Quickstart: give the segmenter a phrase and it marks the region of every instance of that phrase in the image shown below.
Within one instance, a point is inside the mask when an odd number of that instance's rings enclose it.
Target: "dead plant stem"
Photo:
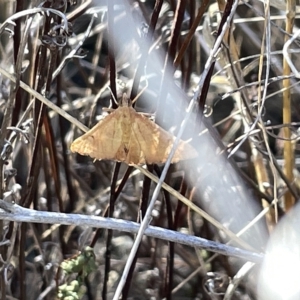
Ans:
[[[284,140],[284,160],[285,164],[284,169],[286,176],[291,183],[294,181],[294,177],[293,173],[294,167],[294,150],[293,143],[291,140],[291,128],[287,126],[283,128]],[[291,93],[289,87],[291,83],[289,79],[283,79],[283,88],[286,88],[283,92],[283,124],[291,124]],[[287,0],[286,29],[287,34],[291,34],[292,34],[294,22],[295,14],[295,0]],[[294,204],[295,200],[289,189],[284,197],[284,205],[286,211],[290,209]],[[291,70],[285,58],[283,60],[283,75],[290,75]],[[289,39],[289,35],[285,35],[285,42]]]

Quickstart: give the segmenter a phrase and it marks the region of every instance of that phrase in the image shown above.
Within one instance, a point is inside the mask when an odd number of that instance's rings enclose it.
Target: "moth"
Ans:
[[[76,152],[82,155],[86,155],[98,160],[111,160],[123,162],[129,165],[133,165],[165,163],[175,140],[175,137],[150,120],[145,116],[136,112],[124,93],[121,104],[117,109],[107,116],[86,133],[78,138],[72,143],[70,148],[72,152]],[[179,161],[194,158],[198,155],[196,150],[186,142],[180,140],[177,148],[171,162],[175,163]]]

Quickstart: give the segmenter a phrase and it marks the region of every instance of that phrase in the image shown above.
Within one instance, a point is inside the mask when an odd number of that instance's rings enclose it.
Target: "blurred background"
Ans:
[[[226,244],[267,256],[262,264],[250,263],[245,259],[216,254],[212,251],[147,237],[143,239],[122,292],[122,299],[299,299],[300,250],[299,245],[299,210],[297,206],[299,191],[298,129],[300,120],[298,75],[290,71],[300,70],[298,58],[298,9],[295,2],[223,1],[174,0],[114,1],[80,1],[64,0],[0,2],[0,119],[1,123],[0,146],[0,198],[34,210],[110,217],[137,222],[143,217],[156,184],[138,169],[116,161],[96,160],[69,151],[72,141],[84,133],[75,121],[42,103],[29,92],[19,86],[23,82],[90,129],[104,117],[108,107],[116,110],[123,93],[133,100],[136,111],[147,114],[162,128],[176,136],[184,119],[187,125],[181,138],[188,141],[198,151],[198,157],[170,165],[165,182],[207,214],[202,214],[180,201],[175,194],[162,189],[152,213],[151,225],[219,242],[220,248]],[[1,299],[112,299],[134,240],[134,233],[90,228],[86,225],[74,226],[10,222],[2,220],[0,228],[1,240]],[[148,171],[159,177],[163,169],[163,164],[147,165]],[[212,54],[216,40],[221,34],[222,28],[226,29],[220,47]],[[194,96],[196,103],[191,114],[186,118],[188,105]],[[2,69],[14,75],[14,81],[7,79]],[[293,36],[293,41],[285,51],[284,46]],[[232,11],[234,17],[226,21]],[[208,65],[213,54],[215,59]]]

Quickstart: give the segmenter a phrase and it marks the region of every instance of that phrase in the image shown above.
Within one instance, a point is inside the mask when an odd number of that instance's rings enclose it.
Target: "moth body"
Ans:
[[[121,106],[102,120],[90,130],[72,143],[70,148],[72,152],[76,152],[82,155],[87,155],[95,159],[102,160],[102,159],[113,160],[127,163],[129,165],[137,164],[138,165],[148,163],[146,164],[165,163],[175,140],[175,137],[144,116],[136,112],[132,107],[128,106]],[[172,164],[182,160],[194,158],[198,155],[195,149],[181,139],[172,160]]]

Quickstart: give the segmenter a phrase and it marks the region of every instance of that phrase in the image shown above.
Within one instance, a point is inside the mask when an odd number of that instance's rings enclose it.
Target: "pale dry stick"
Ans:
[[[272,27],[277,29],[279,31],[277,32],[284,34],[282,35],[286,35],[287,34],[283,28],[277,23],[279,22],[275,22],[272,20],[280,20],[285,18],[286,17],[282,14],[278,15],[272,16],[270,16],[270,19]],[[263,14],[247,1],[242,0],[243,4],[251,10],[255,14],[259,17],[262,17],[264,21],[265,20],[265,16]],[[246,25],[247,22],[238,22],[241,24]],[[236,18],[238,19],[241,17],[238,15],[236,15]],[[297,9],[297,13],[299,13],[300,11],[299,9]],[[252,18],[255,19],[256,19],[256,17]],[[271,2],[270,5],[272,5]],[[249,18],[249,19],[253,19],[251,18]],[[284,1],[286,0],[282,0]],[[299,14],[298,15],[299,17]]]
[[[15,96],[17,92],[18,87],[20,78],[22,62],[23,62],[22,56],[26,45],[26,41],[32,21],[33,17],[30,17],[26,23],[21,41],[19,47],[19,53],[16,62],[15,66],[13,68],[16,75],[17,73],[17,78],[16,80],[17,86],[12,87],[12,94],[11,92],[8,102],[7,100],[3,121],[1,127],[1,133],[0,143],[3,147],[6,134],[11,120],[10,120],[15,101]],[[6,26],[11,25],[16,26],[14,21],[22,17],[38,13],[44,13],[48,14],[51,12],[60,16],[64,21],[64,29],[68,32],[68,25],[66,19],[62,13],[56,10],[52,9],[47,10],[43,8],[35,8],[16,13],[8,18],[1,24],[0,29],[0,36],[6,29],[12,37],[15,32]],[[0,182],[1,184],[0,191],[1,197],[3,194],[3,161],[1,160],[0,166],[1,170],[0,177]],[[10,255],[11,251],[14,247],[15,239],[14,240],[15,235],[12,237],[10,247],[6,253]],[[2,232],[3,228],[2,224],[0,224],[0,232],[2,237]],[[15,231],[17,226],[17,224],[12,225]],[[2,289],[1,295],[5,292],[5,289]],[[0,285],[3,285],[1,280]],[[9,259],[9,256],[6,257]]]
[[[270,211],[268,215],[266,213],[266,217],[272,217],[273,219],[273,213],[276,224],[278,221],[278,211],[277,207],[278,201],[278,194],[277,189],[278,191],[278,186],[277,171],[273,160],[274,156],[272,154],[268,140],[268,136],[266,128],[263,122],[261,122],[260,130],[261,129],[265,143],[266,148],[269,156],[270,163],[270,167],[273,177],[273,192],[274,202],[273,200],[274,206],[274,212],[272,211],[270,206],[269,206],[268,202],[263,199],[262,198],[263,207],[265,208],[269,208]],[[261,189],[262,191],[263,189],[263,184],[262,182]]]
[[[283,49],[283,53],[284,57],[292,71],[297,78],[300,78],[300,74],[299,72],[293,63],[289,54],[290,52],[290,50],[288,50],[291,45],[300,35],[300,30],[298,30],[289,40],[285,42]]]
[[[97,35],[95,45],[94,52],[92,56],[91,63],[94,67],[89,75],[87,79],[89,83],[90,86],[93,86],[95,83],[97,72],[97,68],[95,68],[99,65],[101,49],[102,45],[103,45],[104,33],[102,32]],[[93,91],[91,90],[93,89],[89,88],[85,91],[85,94],[86,96],[91,95]]]
[[[233,155],[248,138],[250,134],[255,128],[259,123],[263,123],[262,119],[262,115],[265,105],[266,98],[270,73],[271,48],[270,44],[271,36],[270,13],[270,7],[267,2],[265,5],[265,13],[266,19],[265,24],[265,28],[262,41],[261,48],[258,79],[259,78],[258,106],[258,111],[257,116],[251,126],[249,126],[247,120],[244,120],[244,125],[247,129],[246,134],[242,140],[238,144],[231,152],[229,156]],[[260,190],[264,191],[265,189],[263,185],[264,182],[269,182],[269,178],[268,173],[265,166],[262,154],[258,150],[255,144],[250,141],[250,145],[252,156],[252,158],[259,187]],[[274,215],[271,211],[267,216],[267,223],[270,231],[276,222],[276,211]],[[261,83],[263,67],[265,66],[263,58],[266,54],[266,72],[263,91],[261,96]],[[271,166],[273,173],[275,183],[276,181],[275,168],[273,168],[273,163],[271,160]],[[262,207],[268,206],[268,203],[262,198]],[[275,184],[273,192],[274,197],[277,198],[276,193],[276,186]],[[266,137],[266,132],[263,136]]]
[[[31,100],[26,108],[26,109],[17,123],[15,127],[17,128],[21,128],[20,127],[25,120],[28,116],[33,106],[34,100]],[[8,140],[10,142],[12,142],[13,138],[17,135],[16,134],[14,131],[10,136]]]
[[[234,292],[243,278],[250,272],[255,265],[255,263],[251,262],[246,262],[240,269],[231,281],[226,291],[224,298],[224,300],[230,300],[233,295]],[[273,206],[277,205],[278,200],[276,197],[269,206],[264,208],[252,221],[239,232],[239,236],[241,235],[253,226],[257,222],[262,218],[267,215],[267,214],[271,208]]]
[[[261,46],[261,39],[260,41],[258,35],[254,35],[252,34],[253,32],[251,28],[245,24],[241,24],[241,28],[244,32],[244,35],[247,36],[252,36],[253,45],[258,48],[262,47]],[[280,60],[280,58],[276,56],[271,56],[271,60],[272,66],[278,74],[282,74],[283,73],[281,63],[282,65],[282,60]],[[286,34],[284,30],[277,27],[283,35]],[[244,3],[247,7],[248,5],[248,1],[244,1]],[[297,92],[299,95],[300,91],[300,88],[297,88]],[[271,21],[272,27],[277,26],[272,22]],[[274,40],[274,36],[272,40],[273,42]]]
[[[243,139],[246,135],[250,137],[253,135],[255,135],[260,132],[263,132],[263,128],[267,129],[271,130],[270,129],[282,128],[285,127],[281,125],[267,126],[262,126],[260,123],[259,126],[260,128],[255,129],[249,133],[249,132],[243,134],[238,137],[232,142],[226,145],[226,148],[230,148],[237,142],[238,142]],[[199,135],[199,136],[207,132],[207,130],[203,130]],[[297,137],[292,138],[291,136],[290,140],[293,141],[297,140]],[[266,135],[264,138],[264,141],[268,141],[267,137]],[[272,137],[276,137],[275,134],[268,134],[272,136]],[[298,126],[298,124],[296,123],[292,123],[296,126]],[[218,123],[218,124],[222,123],[222,122],[224,119],[219,122]],[[273,152],[268,152],[269,154]],[[226,119],[230,117],[230,116],[226,118]],[[272,163],[274,164],[273,161]],[[267,133],[265,134],[267,135]]]
[[[192,113],[194,107],[199,97],[203,87],[206,78],[209,72],[210,68],[215,60],[220,47],[224,36],[230,25],[230,23],[234,15],[236,9],[238,5],[238,0],[235,0],[231,8],[231,11],[226,21],[223,26],[222,30],[220,34],[216,40],[213,48],[208,58],[203,72],[199,82],[196,90],[187,110],[185,117],[180,127],[180,129],[173,145],[163,170],[159,181],[154,191],[153,195],[149,204],[140,228],[128,258],[122,275],[116,291],[114,295],[113,300],[117,300],[120,296],[123,288],[127,279],[128,274],[133,261],[143,236],[144,232],[149,225],[151,218],[152,211],[156,200],[158,196],[166,175],[177,146],[179,142],[188,120]]]
[[[222,141],[225,145],[232,141],[232,137],[234,137],[236,135],[242,126],[242,120],[240,119],[236,119],[238,120],[233,120],[230,126],[226,131],[222,137]],[[228,147],[227,149],[229,149]]]
[[[200,266],[195,270],[183,280],[173,289],[172,290],[172,294],[174,294],[178,291],[186,284],[192,279],[199,274],[200,270],[201,272],[203,268],[203,266]],[[214,255],[210,257],[206,262],[205,260],[205,264],[208,264],[212,262],[218,255],[216,252]],[[164,300],[166,300],[166,298],[161,299]]]
[[[68,31],[68,23],[65,15],[61,12],[55,9],[49,8],[45,8],[39,7],[41,8],[35,8],[24,10],[20,12],[16,13],[10,17],[6,19],[4,23],[0,26],[0,36],[2,33],[6,28],[5,28],[8,24],[13,25],[15,25],[14,20],[18,19],[19,18],[27,16],[31,14],[44,13],[46,13],[48,16],[49,12],[50,12],[57,15],[62,18],[62,19],[64,22],[64,29],[67,33]]]
[[[246,136],[251,137],[251,136],[263,131],[262,129],[262,126],[260,126],[261,128],[257,128],[252,130],[251,132],[247,132],[243,134],[238,137],[232,142],[226,145],[226,148],[230,148],[236,143],[240,141]],[[267,140],[266,138],[265,141]]]
[[[253,226],[261,219],[267,215],[267,214],[270,210],[277,202],[279,200],[275,199],[266,207],[264,207],[262,211],[251,221],[235,235],[240,236],[242,235]]]
[[[28,37],[30,32],[29,31],[33,21],[33,17],[32,16],[28,18],[27,19],[24,28],[22,31],[22,36],[21,41],[18,47],[18,53],[16,62],[14,68],[14,72],[17,76],[17,85],[14,90],[12,95],[15,99],[18,87],[18,81],[20,80],[22,72],[22,65],[24,61],[24,55],[26,52],[26,46],[28,46]]]
[[[187,283],[197,275],[201,270],[202,272],[203,266],[200,266],[195,270],[183,280],[174,288],[172,290],[172,294],[174,294],[178,291]],[[216,254],[212,256],[206,261],[206,264],[210,263],[217,255]],[[166,298],[161,299],[164,300],[166,300]]]
[[[97,104],[99,99],[106,89],[109,88],[109,83],[108,80],[98,92],[94,97],[93,95],[93,101],[91,107],[90,105],[91,109],[91,114],[90,119],[93,116],[95,111],[96,105]],[[105,111],[104,109],[106,108],[102,108],[103,111]],[[91,119],[90,120],[89,122],[91,123]]]
[[[260,93],[258,93],[258,101],[259,107],[258,111],[257,116],[251,126],[247,129],[246,134],[246,135],[236,147],[230,152],[229,157],[231,157],[240,147],[246,140],[248,138],[247,134],[250,134],[257,124],[261,119],[264,108],[266,97],[270,68],[271,51],[270,42],[271,35],[270,16],[270,12],[268,3],[267,1],[265,5],[266,17],[266,24],[264,33],[263,38],[260,56],[260,58],[259,79],[261,79],[262,68],[263,64],[263,58],[265,54],[266,56],[266,75],[264,85],[263,94],[262,98]],[[264,53],[263,48],[264,50],[263,43],[266,38],[266,53]]]
[[[54,290],[57,291],[57,282],[54,280],[53,279],[49,285],[48,283],[48,286],[39,294],[38,298],[35,299],[37,300],[42,300],[46,299],[50,292]]]
[[[92,29],[92,26],[94,22],[94,19],[98,16],[95,14],[93,14],[88,27],[87,26],[87,30],[84,33],[82,38],[79,41],[75,48],[71,50],[69,54],[65,57],[63,59],[60,64],[57,68],[53,73],[52,77],[52,81],[55,79],[65,66],[67,62],[67,60],[69,60],[75,57],[77,52],[83,44],[86,39],[88,38],[90,33]]]
[[[240,87],[238,87],[230,92],[226,93],[222,95],[221,100],[223,100],[229,96],[233,93],[237,92],[245,88],[250,87],[259,83],[257,80],[256,82],[252,82],[245,84]],[[243,58],[239,58],[239,59],[232,62],[233,65],[250,60],[251,60],[251,64],[256,61],[261,57],[261,54],[256,54],[254,55],[248,56]],[[287,51],[281,50],[277,50],[279,51],[273,51],[269,54],[272,56],[279,55],[286,55],[286,53],[295,54],[299,54],[300,50],[285,50]],[[218,76],[227,69],[231,67],[231,64],[227,64],[220,70],[215,73],[212,77],[213,78],[214,78]],[[287,76],[278,76],[274,79],[278,78],[278,80],[282,80],[285,78],[290,78],[297,77],[295,74],[291,74]],[[249,74],[249,71],[245,72],[245,68],[243,71],[243,75],[245,75]],[[276,81],[273,80],[268,80],[268,85]],[[265,53],[263,53],[263,57],[264,56],[268,55]],[[262,83],[265,80],[261,80]],[[274,78],[269,78],[272,79]]]
[[[234,241],[246,249],[250,250],[255,251],[252,247],[242,240],[238,238],[238,235],[232,232],[200,208],[195,205],[195,204],[165,183],[161,186],[172,195],[186,205],[191,209],[201,216],[217,228],[225,233],[230,239]],[[146,169],[139,166],[135,166],[137,170],[132,173],[130,177],[134,176],[141,172],[142,173],[153,181],[157,183],[159,182],[159,178],[151,173]],[[46,237],[54,230],[60,226],[59,224],[53,226],[43,233],[42,238]],[[89,200],[87,203],[91,202],[100,197],[101,196],[97,195]],[[103,194],[109,192],[110,186],[104,190],[100,193]],[[79,212],[82,207],[78,207],[73,213]],[[119,179],[119,184],[121,181]]]
[[[219,101],[223,101],[224,100],[233,94],[242,90],[243,89],[255,86],[259,83],[259,81],[255,81],[246,84],[235,89],[223,94]],[[285,79],[288,79],[296,77],[292,74],[291,75],[285,76],[277,76],[269,79],[268,85],[269,85],[275,82],[282,81]],[[278,94],[278,92],[282,92],[283,89],[280,90],[275,93]],[[265,98],[269,98],[270,97],[270,93],[269,95]],[[261,83],[264,83],[264,80],[261,80]],[[299,82],[295,82],[298,84],[299,84]]]
[[[14,67],[14,72],[17,76],[16,77],[16,85],[11,95],[10,96],[14,99],[16,98],[16,94],[19,87],[19,83],[21,76],[22,64],[24,59],[24,55],[30,28],[32,24],[33,18],[34,17],[31,17],[27,19],[23,32],[22,38],[18,49],[18,54],[16,63]],[[29,108],[32,104],[32,100],[31,102],[28,106],[25,113],[21,119],[18,123],[16,127],[19,127],[21,123],[20,121],[24,119],[24,115],[29,112]],[[6,135],[3,131],[2,134]],[[6,128],[8,129],[7,125]],[[16,100],[12,101],[15,102],[15,101]]]
[[[95,216],[76,214],[70,214],[42,211],[38,211],[30,209],[24,208],[16,204],[0,200],[0,219],[8,221],[32,223],[50,224],[54,224],[58,223],[64,225],[86,226],[89,227],[110,229],[124,232],[137,233],[140,227],[140,224],[135,222],[111,218],[107,218]],[[240,258],[257,263],[261,263],[264,257],[263,254],[253,252],[230,246],[228,246],[218,242],[212,241],[178,232],[153,226],[149,226],[146,230],[145,235],[156,238],[186,245],[193,247],[197,247],[205,249],[209,251],[218,253],[222,255],[231,256]]]
[[[265,18],[261,16],[257,16],[259,17],[244,18],[240,17],[234,19],[233,23],[236,24],[256,23],[261,21],[265,21]],[[287,17],[283,15],[275,15],[270,17],[270,20],[274,21],[283,20]],[[277,24],[273,22],[273,25],[278,28],[277,29],[286,34],[282,28],[276,25]],[[198,25],[196,32],[199,32],[203,30],[203,26],[201,24],[199,27]],[[213,22],[209,25],[213,26],[211,27],[214,28],[219,24],[217,22]],[[297,16],[296,14],[295,19],[299,19],[300,17],[299,13],[300,11],[300,9],[298,13],[297,11]],[[279,50],[274,52],[283,52]],[[249,2],[243,2],[246,4]],[[221,72],[222,72],[222,70],[218,71]],[[152,47],[153,49],[156,47]],[[246,59],[248,58],[244,58],[242,59]],[[258,55],[253,55],[256,56]]]
[[[267,214],[271,207],[275,205],[275,200],[273,200],[269,207],[264,208],[251,222],[236,234],[237,237],[240,237],[242,235],[253,226],[261,219]],[[176,292],[189,281],[200,272],[203,267],[199,266],[196,270],[192,272],[189,276],[174,288],[172,291],[173,295]],[[239,272],[238,271],[236,282],[235,280],[232,287],[231,285],[229,292],[232,293],[236,287],[237,287],[239,282],[239,278],[242,278]],[[207,264],[213,261],[219,254],[215,253],[213,256],[208,259],[205,263]],[[230,246],[231,241],[227,242],[229,243],[225,243]],[[252,264],[251,261],[250,264]]]
[[[16,237],[19,225],[18,223],[14,222],[11,236],[10,241],[10,245],[7,250],[7,261],[10,261],[10,259],[13,254],[13,252],[15,244]],[[15,127],[19,128],[22,123],[23,123],[30,111],[32,107],[33,103],[33,101],[31,101],[20,119]],[[13,131],[10,136],[8,140],[8,142],[11,142],[14,136],[16,136],[16,133]],[[9,129],[9,128],[10,127],[6,128]]]
[[[162,187],[172,195],[179,200],[196,213],[203,217],[205,219],[210,223],[220,230],[222,231],[232,240],[239,244],[241,246],[249,250],[256,251],[252,247],[242,240],[237,237],[238,236],[225,227],[220,223],[203,210],[197,206],[195,204],[168,185],[164,183],[163,182]],[[153,181],[157,183],[159,182],[159,178],[154,175],[151,173],[146,169],[139,166],[134,166],[141,172]]]
[[[101,197],[101,195],[108,194],[112,188],[109,186],[95,196],[91,198],[86,202],[83,203],[77,207],[76,208],[72,213],[77,213],[86,205],[93,202],[97,199]],[[62,225],[60,224],[53,224],[49,229],[45,230],[41,236],[41,239],[45,239],[46,238],[53,233],[53,231],[60,227]],[[136,170],[130,174],[129,179],[141,173],[139,170]],[[122,179],[121,179],[117,181],[117,185],[119,185],[121,183]]]
[[[252,269],[255,265],[255,263],[251,262],[246,262],[239,270],[231,281],[228,287],[224,296],[223,300],[230,300],[239,284],[242,280]]]
[[[207,264],[205,262],[205,258],[204,258],[202,253],[202,249],[197,249],[195,246],[194,248],[194,252],[196,255],[198,262],[199,265],[203,267],[202,270],[202,274],[207,274],[208,270],[207,268]],[[186,214],[188,233],[191,235],[195,235],[195,232],[192,219],[192,210],[190,209],[187,210],[187,216]],[[191,200],[190,200],[191,202],[193,201]]]
[[[285,163],[284,170],[286,176],[288,180],[292,183],[294,180],[294,176],[293,172],[295,167],[294,158],[294,149],[292,141],[290,140],[291,136],[291,129],[287,126],[283,128],[283,134],[285,139],[284,144],[284,151],[283,155]],[[295,0],[286,0],[286,31],[288,34],[292,34],[294,25],[296,4]],[[290,89],[287,89],[283,92],[283,124],[291,124],[291,94]],[[291,192],[288,190],[284,196],[284,207],[286,211],[292,208],[295,202],[295,200]],[[283,66],[283,75],[290,75],[291,70],[287,61],[284,55]],[[286,78],[283,82],[283,87],[288,88],[290,85],[290,80]],[[286,43],[289,37],[285,36],[285,41]]]
[[[273,200],[269,207],[265,208],[248,224],[235,235],[238,237],[240,237],[242,235],[253,226],[262,218],[267,214],[271,206],[274,205],[275,201]],[[195,276],[201,271],[203,267],[201,266],[199,266],[196,270],[191,273],[186,279],[181,282],[172,290],[172,294],[173,294],[179,290],[182,287]],[[218,255],[216,252],[214,255],[210,257],[206,262],[205,260],[205,264],[208,264],[212,262]],[[231,239],[230,241],[225,244],[229,245],[232,241]]]
[[[101,23],[97,25],[92,29],[90,33],[90,37],[91,37],[100,33],[107,29],[107,22],[105,23]],[[84,33],[77,34],[75,38],[70,38],[69,41],[70,46],[75,45],[78,43],[78,40],[81,40],[84,35]],[[127,16],[125,11],[121,13],[115,18],[115,22],[117,22],[121,19]],[[85,14],[97,14],[98,10],[93,9],[95,8],[90,8],[92,9],[87,10]],[[103,11],[103,9],[100,10]]]
[[[243,139],[247,136],[249,137],[252,135],[257,133],[261,131],[261,129],[255,129],[250,132],[247,132],[235,139],[234,143],[229,144],[226,146],[229,148],[236,142],[237,142]],[[295,82],[297,83],[292,84],[288,87],[287,88],[283,88],[273,93],[267,95],[265,99],[266,100],[273,97],[278,94],[283,92],[284,90],[291,89],[295,86],[298,85],[300,85],[300,82]],[[231,114],[217,123],[213,124],[213,127],[216,127],[220,125],[226,121],[230,119],[234,116],[240,114],[241,110],[242,109],[237,109],[239,110],[235,111]],[[197,135],[200,136],[208,132],[208,129],[204,129]],[[223,101],[226,97],[230,96],[230,93],[227,93],[223,95],[221,101]],[[233,91],[233,93],[239,91],[237,90],[235,91]],[[288,76],[289,79],[292,76]],[[251,85],[253,84],[248,84]]]
[[[232,87],[236,88],[241,85],[245,85],[245,82],[241,65],[239,61],[240,54],[238,50],[239,47],[233,34],[233,29],[234,28],[230,27],[224,36],[224,42],[228,45],[226,50],[220,51],[220,60],[221,60],[220,64],[223,66],[232,61],[237,61],[237,63],[232,65],[227,71],[228,79],[226,80]],[[239,92],[241,93],[234,97],[237,108],[245,107],[247,110],[241,110],[241,117],[244,123],[247,123],[252,120],[249,105],[249,101],[248,89],[244,89]],[[219,11],[224,11],[226,6],[226,0],[218,0],[217,2]]]
[[[265,21],[265,19],[264,17],[260,17],[242,18],[240,17],[234,20],[234,24],[238,24],[243,23],[243,24],[248,23],[256,23],[260,21]],[[270,20],[274,21],[285,20],[286,16],[282,15],[274,15],[270,17]],[[300,16],[298,13],[297,16],[294,18],[299,19],[300,17]]]
[[[240,108],[232,113],[228,116],[216,123],[215,123],[212,125],[214,128],[219,126],[220,125],[221,125],[228,120],[232,118],[236,115],[239,115],[241,112],[241,110],[245,110],[247,108],[243,107],[245,108]],[[208,128],[204,129],[198,134],[199,137],[209,132]],[[236,141],[238,139],[237,137]]]
[[[20,87],[39,100],[50,108],[54,111],[59,114],[67,120],[71,122],[71,123],[75,125],[82,130],[82,131],[87,132],[89,129],[80,122],[78,120],[67,113],[62,109],[37,92],[29,86],[22,81],[20,81]],[[6,77],[10,80],[15,83],[16,79],[14,75],[11,74],[7,71],[1,67],[0,68],[0,73]]]
[[[261,111],[264,109],[267,93],[268,83],[270,75],[271,59],[271,32],[270,9],[270,3],[266,2],[264,7],[265,9],[266,22],[265,23],[265,31],[264,36],[266,40],[266,72],[262,98],[260,92],[261,86],[259,83],[258,102],[258,106]],[[262,199],[262,206],[265,208],[270,207],[270,210],[268,214],[266,214],[267,224],[271,231],[275,223],[277,223],[278,216],[277,213],[277,204],[278,200],[277,195],[277,186],[278,186],[276,173],[276,169],[274,164],[273,157],[268,141],[266,130],[264,126],[264,123],[261,119],[261,115],[259,115],[261,122],[261,127],[266,147],[269,155],[270,163],[270,167],[272,172],[274,185],[273,188],[273,196],[275,200],[274,205],[274,209],[269,206],[268,202]],[[268,180],[269,176],[265,166],[263,163],[263,159],[261,153],[257,155],[258,160],[258,164],[255,166],[258,179],[259,188],[264,192],[264,182],[269,182]],[[259,79],[262,79],[262,72],[264,65],[263,56],[264,50],[262,46],[261,51],[261,56],[259,68]],[[260,177],[258,176],[263,175]]]
[[[282,88],[279,90],[273,93],[269,94],[266,98],[267,99],[272,98],[272,97],[281,93],[287,89],[291,89],[296,86],[299,85],[300,85],[300,84],[299,80],[298,82],[296,82],[292,84],[287,88]]]
[[[75,8],[73,11],[68,14],[67,15],[67,20],[69,21],[73,19],[74,18],[88,7],[93,1],[94,0],[87,0],[83,2],[82,2],[79,7]]]
[[[283,11],[286,9],[286,1],[284,0],[259,0],[266,5],[266,4],[276,8]],[[294,11],[296,11],[296,5],[294,8]]]
[[[254,219],[236,234],[237,237],[240,237],[242,235],[253,226],[261,219],[266,215],[272,206],[274,206],[275,202],[275,200],[273,200],[269,207],[264,208]],[[173,294],[179,290],[182,287],[195,276],[202,270],[203,266],[199,266],[196,270],[191,273],[186,279],[181,282],[172,290],[172,294]],[[214,255],[210,257],[206,262],[205,260],[205,264],[208,264],[212,262],[218,255],[216,252]],[[229,245],[232,241],[231,239],[230,241],[225,244]]]
[[[85,97],[74,100],[70,103],[66,103],[61,106],[61,108],[65,111],[71,111],[75,109],[79,109],[83,107],[89,106],[92,104],[95,97],[95,95],[92,95]],[[50,111],[49,112],[49,117],[52,118],[56,115],[56,112],[52,110]]]
[[[192,24],[188,31],[187,35],[182,43],[182,44],[174,61],[174,66],[176,69],[179,65],[183,57],[186,52],[186,50],[194,37],[195,32],[202,19],[204,14],[207,9],[209,2],[209,1],[205,0],[207,1],[202,1],[197,13],[195,19]]]

